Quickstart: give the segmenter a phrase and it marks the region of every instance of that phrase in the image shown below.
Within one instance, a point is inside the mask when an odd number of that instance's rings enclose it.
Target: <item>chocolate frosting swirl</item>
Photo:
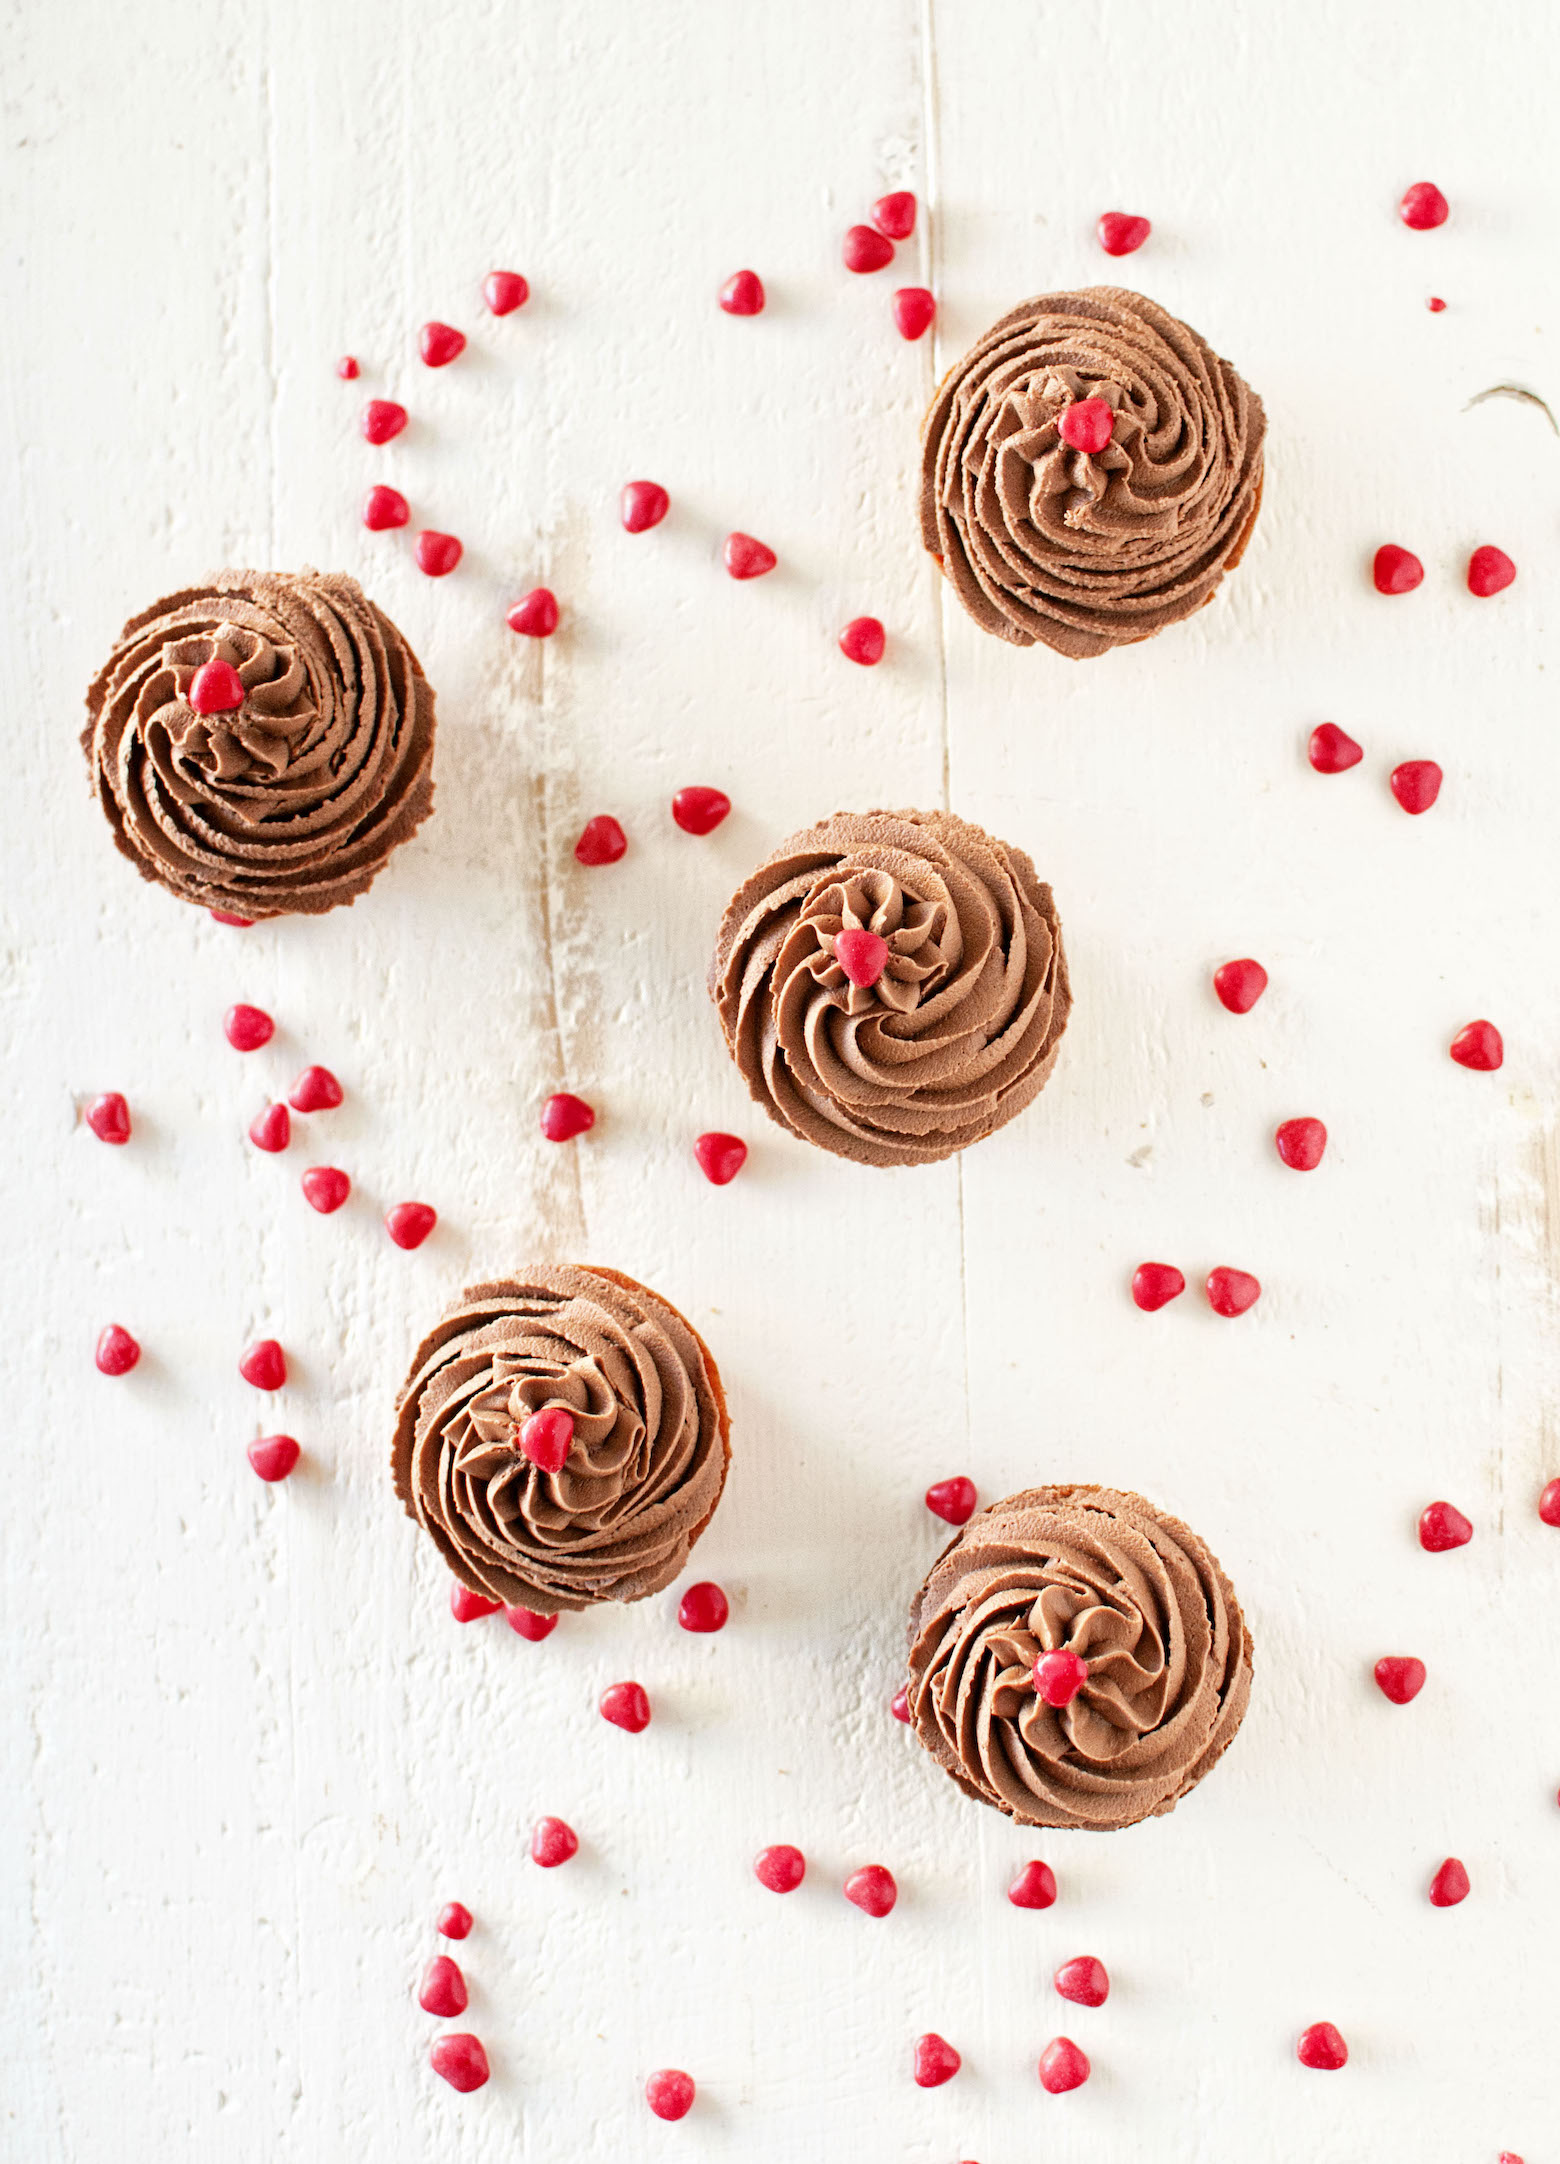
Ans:
[[[143,875],[186,901],[255,919],[323,911],[355,899],[431,810],[435,696],[403,635],[348,576],[305,571],[295,575],[232,570],[161,600],[128,623],[86,698],[90,720],[82,738],[97,795],[120,848]],[[201,715],[186,696],[198,668],[215,658],[232,664],[244,686],[243,704],[232,712]]]
[[[1168,1811],[1204,1776],[1232,1741],[1246,1710],[1251,1682],[1251,1640],[1231,1585],[1201,1539],[1138,1495],[1089,1485],[1041,1487],[1011,1496],[972,1518],[935,1563],[912,1606],[909,1699],[915,1734],[962,1788],[1023,1824],[1110,1831]],[[1069,1706],[1053,1711],[1032,1687],[1036,1657],[1065,1648],[1086,1661],[1089,1676]]]
[[[489,1598],[549,1615],[602,1601],[637,1601],[662,1589],[680,1573],[720,1499],[729,1459],[729,1420],[718,1370],[698,1334],[669,1303],[628,1277],[595,1266],[541,1266],[466,1290],[419,1346],[399,1400],[392,1462],[395,1488],[408,1513],[428,1531],[457,1579]],[[568,1456],[557,1473],[544,1473],[518,1449],[518,1431],[533,1413],[552,1407],[568,1409],[576,1422]]]
[[[1261,502],[1265,419],[1261,401],[1197,333],[1143,296],[1110,286],[1028,299],[997,322],[944,379],[923,425],[922,536],[978,625],[1019,646],[1043,642],[1070,658],[1088,658],[1147,637],[1201,609],[1242,555]],[[1057,419],[1067,404],[1101,398],[1115,415],[1111,438],[1098,454],[1072,449],[1060,436]]]
[[[792,1133],[844,1157],[875,1166],[938,1161],[993,1132],[1030,1103],[1050,1076],[1072,1000],[1053,895],[1025,854],[947,812],[911,811],[836,814],[786,840],[737,892],[724,914],[708,979],[727,1043],[755,1100]],[[869,989],[853,984],[835,957],[835,935],[857,927],[879,935],[889,946],[885,971]]]

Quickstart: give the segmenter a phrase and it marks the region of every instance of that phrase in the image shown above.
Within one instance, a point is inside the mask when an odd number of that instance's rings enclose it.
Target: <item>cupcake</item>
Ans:
[[[1200,1781],[1229,1746],[1245,1714],[1251,1683],[1252,1643],[1232,1587],[1207,1547],[1191,1530],[1137,1495],[1087,1484],[1037,1488],[1007,1498],[971,1519],[939,1557],[916,1597],[911,1612],[909,1706],[916,1737],[964,1791],[1026,1825],[1112,1831],[1167,1812]],[[1038,1677],[1037,1663],[1058,1655]]]
[[[158,602],[128,623],[87,695],[88,723],[82,737],[96,793],[118,846],[144,877],[186,901],[253,919],[327,910],[359,896],[431,810],[435,696],[403,635],[346,575],[228,572]]]
[[[654,1595],[679,1575],[720,1500],[730,1455],[727,1406],[714,1360],[693,1327],[663,1299],[624,1275],[598,1267],[537,1265],[519,1275],[467,1288],[418,1348],[398,1403],[393,1456],[394,1487],[409,1515],[424,1527],[459,1581],[488,1598],[544,1614]],[[525,1435],[536,1414],[553,1416]]]
[[[1022,851],[943,811],[838,813],[784,842],[733,896],[720,927],[708,981],[727,1043],[755,1100],[788,1131],[840,1156],[874,1167],[943,1160],[1008,1123],[1038,1094],[1053,1070],[1072,999],[1053,894]]]
[[[922,538],[978,625],[1017,646],[1044,643],[1069,658],[1089,658],[1148,637],[1200,610],[1243,553],[1261,502],[1265,421],[1261,401],[1196,332],[1138,293],[1101,287],[1029,299],[997,322],[943,381],[924,423],[921,504]]]

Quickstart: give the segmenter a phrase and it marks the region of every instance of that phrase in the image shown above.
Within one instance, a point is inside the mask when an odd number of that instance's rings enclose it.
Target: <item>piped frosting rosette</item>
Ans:
[[[623,1275],[594,1266],[541,1266],[466,1290],[418,1347],[399,1402],[392,1463],[396,1493],[462,1583],[494,1600],[548,1614],[601,1602],[640,1600],[662,1589],[680,1573],[720,1499],[729,1460],[729,1420],[714,1359],[690,1324],[662,1298]],[[573,1423],[567,1456],[556,1471],[546,1471],[524,1454],[519,1433],[533,1415],[557,1408]]]
[[[1029,299],[997,322],[944,379],[923,425],[922,536],[977,624],[1020,647],[1042,642],[1071,658],[1095,657],[1118,645],[1140,641],[1200,610],[1244,551],[1261,502],[1265,418],[1261,402],[1229,363],[1219,358],[1196,332],[1141,295],[1108,286]],[[1058,426],[1066,407],[1098,399],[1109,409],[1110,436],[1097,452],[1072,447]]]
[[[1053,894],[1024,852],[941,810],[836,814],[784,842],[736,893],[723,916],[708,982],[729,1048],[755,1100],[789,1131],[838,1155],[875,1166],[931,1162],[951,1155],[1011,1120],[1039,1093],[1054,1066],[1072,999]],[[842,964],[841,934],[868,933],[879,948],[880,972],[867,984]]]
[[[1026,1825],[1110,1831],[1168,1811],[1210,1770],[1232,1741],[1248,1705],[1252,1666],[1251,1639],[1230,1582],[1198,1536],[1138,1495],[1091,1485],[1042,1487],[1011,1496],[974,1517],[943,1552],[916,1597],[911,1614],[909,1707],[917,1738],[964,1791]],[[1035,1663],[1056,1651],[1077,1655],[1088,1672],[1069,1703],[1054,1707],[1036,1689]]]
[[[188,902],[256,919],[291,913],[320,913],[358,897],[431,810],[434,695],[406,639],[349,576],[226,571],[205,584],[168,596],[128,623],[86,697],[90,720],[82,735],[95,790],[119,847],[143,875]],[[226,711],[198,712],[189,697],[198,670],[213,660],[231,665],[243,690],[240,703]]]

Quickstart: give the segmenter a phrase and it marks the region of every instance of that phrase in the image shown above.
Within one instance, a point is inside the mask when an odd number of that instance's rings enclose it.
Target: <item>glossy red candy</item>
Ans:
[[[330,1166],[307,1168],[301,1176],[300,1184],[305,1198],[313,1209],[322,1214],[332,1214],[343,1206],[350,1196],[352,1182],[349,1175],[342,1169]]]
[[[1314,1169],[1320,1164],[1327,1145],[1327,1130],[1323,1122],[1313,1117],[1300,1117],[1284,1121],[1275,1132],[1275,1146],[1282,1162],[1291,1169],[1306,1171]]]
[[[1096,1956],[1079,1956],[1065,1962],[1055,1971],[1054,1986],[1059,1995],[1071,2002],[1095,2009],[1106,2003],[1110,1991],[1109,1977],[1104,1965]]]
[[[1504,1052],[1502,1036],[1497,1027],[1485,1018],[1468,1023],[1454,1038],[1449,1049],[1452,1060],[1470,1070],[1489,1072],[1498,1070],[1503,1064]]]
[[[514,312],[526,302],[529,296],[528,282],[522,275],[511,271],[496,271],[489,273],[483,284],[484,299],[489,310],[494,316],[502,317]]]
[[[842,653],[857,665],[867,667],[874,666],[883,659],[886,643],[885,629],[880,620],[869,615],[850,620],[841,632],[838,643]]]
[[[1228,1266],[1219,1266],[1210,1272],[1206,1282],[1206,1292],[1211,1308],[1222,1317],[1232,1319],[1245,1313],[1257,1302],[1261,1293],[1260,1281],[1253,1274]]]
[[[1215,971],[1213,981],[1216,995],[1228,1012],[1242,1015],[1250,1011],[1266,989],[1269,979],[1264,966],[1250,957],[1224,963]]]
[[[508,627],[519,635],[540,639],[551,637],[556,631],[559,623],[559,607],[555,596],[549,588],[539,587],[530,591],[511,607],[506,616]]]
[[[1484,545],[1474,550],[1467,566],[1466,580],[1469,591],[1478,598],[1488,598],[1510,586],[1516,578],[1517,568],[1512,559],[1503,551],[1491,545]]]
[[[729,1602],[722,1588],[714,1582],[704,1581],[690,1586],[682,1595],[678,1610],[678,1621],[681,1628],[694,1634],[713,1634],[723,1629],[729,1618]]]
[[[1416,589],[1423,582],[1424,572],[1421,560],[1412,552],[1396,544],[1385,544],[1377,549],[1373,561],[1373,581],[1378,592],[1384,595],[1399,595]]]
[[[362,512],[362,523],[369,531],[381,531],[404,527],[409,521],[410,509],[407,497],[397,489],[381,484],[371,488],[365,497]]]
[[[550,1097],[544,1106],[541,1118],[541,1131],[547,1140],[560,1143],[572,1139],[593,1127],[596,1117],[595,1109],[586,1101],[571,1093],[563,1092]]]
[[[187,701],[196,713],[206,715],[236,711],[244,703],[245,691],[241,678],[231,663],[221,658],[210,660],[197,669],[188,688]]]
[[[646,2099],[653,2114],[664,2121],[676,2121],[685,2117],[692,2107],[696,2097],[696,2084],[689,2074],[679,2069],[663,2069],[649,2075],[645,2087]]]
[[[438,1216],[433,1206],[417,1201],[405,1201],[394,1205],[385,1213],[384,1224],[389,1237],[398,1248],[409,1251],[419,1248],[437,1226]]]
[[[877,983],[886,968],[890,952],[887,940],[865,928],[846,928],[834,936],[834,954],[847,978],[856,988],[869,989]]]
[[[556,1817],[546,1816],[536,1821],[531,1838],[531,1853],[534,1861],[543,1868],[556,1868],[574,1857],[578,1850],[578,1837],[567,1823]]]
[[[890,1702],[890,1711],[893,1718],[905,1725],[909,1725],[912,1718],[907,1689],[902,1686],[894,1695]]]
[[[422,326],[418,337],[419,351],[424,364],[431,368],[442,368],[457,358],[465,349],[467,341],[464,333],[449,325],[438,321],[430,321]]]
[[[283,1388],[287,1380],[287,1365],[284,1351],[278,1341],[266,1339],[254,1342],[241,1356],[238,1365],[241,1376],[255,1388],[270,1392]]]
[[[1560,1527],[1560,1479],[1554,1479],[1546,1484],[1539,1497],[1537,1509],[1541,1522],[1550,1527]]]
[[[907,240],[914,234],[917,211],[917,199],[912,191],[894,191],[878,199],[869,212],[870,221],[877,231],[894,243]]]
[[[279,1434],[258,1439],[248,1446],[247,1453],[250,1464],[259,1478],[268,1483],[276,1483],[288,1477],[297,1465],[302,1448],[294,1437]]]
[[[955,1476],[933,1483],[925,1492],[925,1502],[927,1509],[950,1525],[961,1526],[967,1522],[976,1507],[977,1491],[974,1482],[963,1476]]]
[[[1425,1683],[1427,1671],[1424,1662],[1413,1656],[1384,1656],[1375,1663],[1373,1672],[1375,1681],[1384,1696],[1393,1704],[1406,1705],[1417,1696]]]
[[[745,581],[766,575],[775,568],[777,561],[776,553],[760,540],[741,532],[731,532],[724,543],[723,558],[728,573],[734,580]]]
[[[930,2031],[915,2042],[913,2058],[913,2075],[916,2085],[925,2088],[939,2087],[948,2082],[959,2072],[962,2062],[960,2053],[942,2037]]]
[[[748,1155],[748,1146],[740,1137],[720,1131],[710,1131],[697,1136],[694,1145],[694,1154],[697,1162],[710,1183],[721,1187],[730,1183],[745,1163]]]
[[[575,1416],[565,1407],[554,1406],[533,1413],[521,1424],[515,1446],[538,1469],[548,1474],[557,1473],[567,1460],[575,1433]]]
[[[474,1921],[471,1911],[463,1904],[456,1901],[445,1905],[437,1917],[435,1927],[439,1934],[453,1940],[464,1940],[470,1933]]]
[[[1449,214],[1448,201],[1438,186],[1427,181],[1413,183],[1406,191],[1399,204],[1399,216],[1404,224],[1413,230],[1429,230],[1444,224]]]
[[[224,1016],[223,1029],[229,1043],[235,1049],[245,1053],[262,1048],[274,1035],[275,1025],[270,1015],[254,1006],[240,1003],[229,1008]]]
[[[289,1101],[294,1110],[306,1114],[339,1108],[345,1098],[342,1086],[330,1070],[320,1065],[311,1065],[300,1073],[289,1092]]]
[[[897,1885],[891,1873],[881,1865],[868,1865],[857,1870],[848,1877],[843,1888],[847,1900],[873,1918],[881,1918],[890,1913],[897,1900]]]
[[[460,2093],[470,2093],[485,2085],[490,2077],[490,2067],[484,2047],[476,2035],[466,2032],[447,2032],[436,2039],[430,2050],[429,2058],[431,2069]]]
[[[457,1579],[451,1579],[450,1608],[455,1620],[463,1624],[484,1618],[496,1612],[502,1604],[496,1600],[480,1594]]]
[[[1432,1905],[1443,1908],[1459,1905],[1471,1891],[1469,1876],[1461,1860],[1454,1857],[1447,1857],[1434,1874],[1428,1890],[1428,1897]]]
[[[1418,1521],[1418,1536],[1421,1547],[1429,1553],[1447,1552],[1467,1544],[1473,1536],[1473,1524],[1463,1513],[1447,1501],[1438,1500],[1425,1507]]]
[[[1072,1650],[1063,1648],[1051,1651],[1037,1657],[1033,1663],[1032,1678],[1034,1688],[1045,1704],[1056,1710],[1063,1709],[1072,1702],[1088,1679],[1088,1663]]]
[[[935,318],[936,310],[935,296],[928,288],[912,286],[899,289],[894,293],[891,306],[896,329],[907,342],[917,341],[924,335]]]
[[[507,1606],[504,1611],[507,1623],[512,1630],[530,1643],[542,1643],[557,1627],[560,1619],[557,1613],[546,1615],[518,1606]]]
[[[1097,236],[1103,251],[1115,258],[1135,252],[1144,244],[1152,230],[1151,221],[1143,216],[1118,212],[1102,214],[1097,223]]]
[[[1138,1266],[1134,1273],[1131,1287],[1133,1302],[1144,1312],[1155,1312],[1184,1293],[1186,1281],[1183,1274],[1176,1266],[1164,1263],[1146,1262]]]
[[[456,569],[463,555],[463,545],[457,536],[429,529],[418,533],[414,546],[415,559],[419,568],[429,577],[445,577]]]
[[[1053,1869],[1046,1862],[1035,1860],[1025,1865],[1008,1887],[1007,1898],[1012,1905],[1025,1909],[1044,1910],[1055,1904],[1057,1897],[1057,1883]]]
[[[624,529],[630,533],[639,533],[655,527],[666,517],[669,507],[669,496],[664,487],[651,481],[639,480],[625,484],[620,495],[620,517]]]
[[[87,1125],[95,1136],[104,1143],[120,1147],[128,1142],[131,1135],[131,1123],[127,1101],[121,1092],[104,1092],[92,1102],[85,1115]]]
[[[1443,781],[1443,769],[1434,760],[1414,760],[1401,763],[1391,773],[1390,786],[1395,799],[1405,812],[1417,816],[1429,810],[1437,801]]]
[[[632,1734],[641,1733],[651,1722],[651,1708],[649,1698],[642,1686],[635,1681],[624,1681],[609,1687],[599,1701],[599,1711],[606,1721]]]
[[[365,440],[374,445],[382,445],[394,439],[406,429],[408,418],[407,409],[396,401],[374,400],[368,403],[363,412],[360,425]]]
[[[720,309],[731,316],[752,317],[762,312],[765,306],[766,297],[762,281],[756,273],[748,268],[735,273],[721,286],[718,298]]]
[[[1364,755],[1360,744],[1334,723],[1323,723],[1314,730],[1309,740],[1308,755],[1310,764],[1318,773],[1331,774],[1343,772],[1358,764]]]
[[[627,837],[619,821],[611,814],[599,814],[588,821],[575,845],[574,854],[580,865],[590,868],[618,862],[627,850]]]
[[[1065,2094],[1081,2086],[1089,2079],[1091,2069],[1089,2059],[1071,2039],[1061,2036],[1052,2040],[1041,2055],[1038,2070],[1041,2086],[1050,2094]]]
[[[347,381],[356,380],[360,374],[360,365],[357,359],[349,354],[341,357],[336,364],[336,373],[341,380]]]
[[[723,791],[703,785],[691,785],[678,790],[672,801],[672,815],[679,828],[692,835],[706,836],[723,822],[731,810],[731,800]]]
[[[761,1851],[754,1861],[754,1874],[767,1889],[776,1893],[787,1893],[796,1889],[805,1877],[806,1865],[803,1852],[788,1844],[775,1844]]]
[[[847,270],[860,274],[874,273],[888,265],[894,258],[894,244],[873,226],[858,224],[847,229],[842,242],[842,259]]]
[[[452,2018],[465,2011],[468,2004],[468,1994],[463,1975],[458,1965],[451,1957],[443,1954],[434,1956],[426,1968],[418,1992],[418,2002],[422,2009],[442,2019]]]
[[[1115,419],[1114,411],[1104,399],[1092,397],[1064,405],[1056,419],[1060,438],[1073,449],[1092,455],[1101,452],[1111,441]]]
[[[1331,2022],[1320,2022],[1309,2025],[1302,2033],[1297,2042],[1297,2056],[1301,2064],[1311,2069],[1332,2071],[1342,2069],[1348,2062],[1348,2048],[1341,2034]]]
[[[119,1377],[131,1371],[139,1361],[141,1349],[134,1337],[120,1325],[110,1324],[103,1329],[98,1338],[95,1349],[95,1364],[99,1372],[110,1377]]]

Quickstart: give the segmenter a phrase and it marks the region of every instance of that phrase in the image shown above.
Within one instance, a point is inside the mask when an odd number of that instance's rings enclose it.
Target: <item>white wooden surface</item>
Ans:
[[[1552,2018],[1560,1981],[1556,1563],[1532,1499],[1557,1469],[1554,860],[1560,793],[1551,645],[1560,444],[1534,409],[1470,396],[1503,381],[1558,395],[1554,33],[1545,8],[1214,0],[787,0],[785,7],[340,0],[31,0],[6,23],[3,986],[8,1053],[4,2154],[34,2160],[842,2158],[1117,2164],[1560,2155]],[[1113,206],[1156,221],[1126,276],[1196,324],[1262,391],[1271,423],[1268,503],[1245,568],[1196,624],[1085,667],[982,639],[940,591],[913,531],[916,424],[938,370],[1013,300],[1110,276],[1091,224]],[[834,807],[947,802],[1031,849],[1061,899],[1079,1000],[1058,1076],[1036,1109],[960,1164],[883,1176],[790,1145],[746,1104],[701,987],[725,894],[775,838]],[[687,1638],[669,1600],[566,1623],[543,1648],[447,1617],[444,1575],[391,1503],[387,1416],[413,1334],[463,1280],[545,1251],[614,1263],[666,1290],[711,1338],[734,1397],[736,1468],[698,1563],[734,1595],[724,1636]],[[349,568],[406,628],[440,692],[439,813],[363,904],[320,923],[226,932],[133,880],[87,798],[76,742],[81,687],[128,611],[221,562]],[[1259,1648],[1251,1717],[1219,1773],[1170,1819],[1117,1837],[1026,1836],[956,1796],[888,1717],[907,1599],[938,1542],[920,1490],[959,1470],[986,1496],[1067,1476],[1139,1485],[1205,1533],[1243,1594]],[[480,1918],[461,1955],[496,2078],[468,2099],[432,2079],[413,1988],[448,1897]],[[1125,1295],[1142,1257],[1255,1268],[1265,1298],[1233,1327],[1192,1296],[1149,1319]],[[244,1142],[247,1119],[311,1057],[341,1073],[349,1103],[275,1160]],[[838,236],[886,185],[913,186],[931,215],[891,273],[848,278]],[[468,544],[461,571],[436,587],[356,507],[379,477]],[[565,1152],[536,1139],[538,1101],[564,1084],[602,1107],[597,1132]],[[665,803],[688,780],[727,786],[738,809],[708,842],[677,833]],[[262,1332],[287,1344],[297,1378],[273,1407],[238,1380],[236,1353]],[[584,816],[610,807],[633,836],[621,867],[582,875],[568,853]],[[1272,1124],[1302,1111],[1330,1125],[1325,1167],[1296,1179],[1272,1155]],[[501,608],[544,579],[567,613],[545,652],[511,638]],[[1214,1005],[1210,967],[1250,951],[1274,982],[1246,1021]],[[244,1442],[278,1426],[303,1438],[307,1465],[275,1492],[250,1476]],[[679,2127],[651,2121],[639,2085],[668,2063],[696,2073],[700,2103]],[[657,1719],[635,1740],[595,1717],[598,1690],[626,1674],[650,1688]],[[746,1133],[749,1168],[717,1193],[689,1161],[701,1127]],[[1409,822],[1385,789],[1398,758],[1445,765],[1441,805]],[[1093,2056],[1088,2088],[1048,2099],[1033,2060],[1063,2030]],[[756,1887],[750,1855],[781,1838],[807,1850],[808,1884],[784,1902]],[[1424,1557],[1412,1522],[1440,1494],[1477,1522],[1465,1552]],[[1474,1014],[1506,1030],[1505,1071],[1470,1076],[1443,1049]],[[1078,1951],[1108,1962],[1109,2006],[1064,2008],[1048,1974]],[[1326,2080],[1295,2065],[1296,2030],[1321,2017],[1345,2030],[1352,2064]],[[888,293],[926,277],[942,301],[935,341],[900,343]],[[1384,603],[1365,568],[1388,537],[1425,558],[1421,592]],[[1302,746],[1325,717],[1367,744],[1363,768],[1321,781]],[[899,1909],[869,1923],[837,1890],[864,1860],[899,1875]],[[543,1875],[523,1855],[538,1811],[579,1827],[580,1861]],[[642,474],[672,491],[663,529],[623,536],[615,491]],[[377,1213],[410,1194],[443,1213],[424,1251],[391,1249]],[[910,2040],[934,2027],[966,2055],[947,2089],[912,2087]],[[776,546],[780,572],[738,587],[716,556],[731,526]],[[276,1044],[241,1060],[218,1027],[235,997],[276,1012]],[[1488,539],[1522,566],[1504,598],[1471,601],[1460,567]],[[132,1100],[133,1145],[101,1148],[77,1108],[109,1086]],[[1431,1681],[1401,1712],[1370,1684],[1376,1655],[1414,1651]],[[1406,233],[1392,206],[1428,174],[1455,205],[1441,233]],[[312,1216],[296,1176],[323,1158],[358,1182],[340,1217]],[[1036,1853],[1062,1880],[1049,1915],[1012,1911],[1003,1886]],[[354,424],[368,395],[403,396],[414,428],[372,453]],[[92,1338],[117,1318],[147,1349],[127,1382],[94,1373]],[[832,642],[864,610],[889,625],[887,663],[853,670]],[[466,326],[468,355],[435,377],[413,355],[425,317]],[[772,296],[757,322],[717,313],[718,282],[751,263]],[[535,298],[503,324],[476,305],[494,265],[524,270]],[[1446,1852],[1466,1859],[1474,1895],[1440,1914],[1424,1886]]]

